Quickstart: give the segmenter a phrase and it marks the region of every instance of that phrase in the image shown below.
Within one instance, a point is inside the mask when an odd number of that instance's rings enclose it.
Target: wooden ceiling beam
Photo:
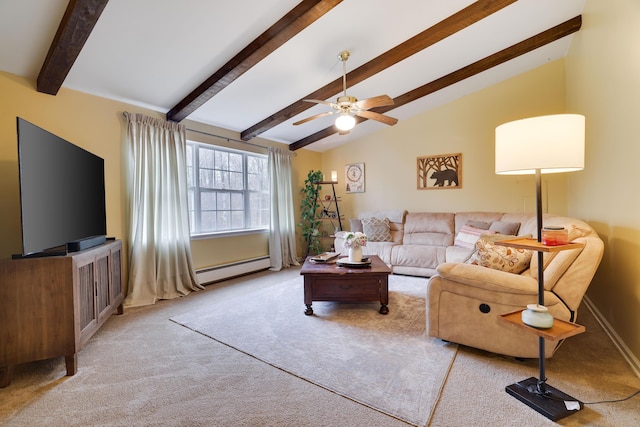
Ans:
[[[422,50],[471,25],[515,2],[517,0],[480,0],[450,16],[415,36],[355,69],[347,74],[347,80],[350,85],[355,85]],[[341,92],[343,88],[342,75],[340,77],[321,88],[307,95],[269,117],[241,132],[241,139],[246,141],[268,130],[315,105],[302,100],[307,99],[319,99],[324,100]]]
[[[304,0],[254,40],[182,100],[167,113],[167,120],[180,122],[239,77],[297,34],[339,4],[343,0]]]
[[[109,0],[70,0],[39,74],[37,80],[36,88],[38,92],[56,95],[73,65]]]
[[[582,16],[577,16],[565,22],[491,55],[399,96],[393,99],[395,105],[375,108],[370,110],[380,113],[384,113],[459,82],[545,45],[577,32],[581,28]],[[321,130],[307,137],[290,144],[289,149],[294,151],[338,132],[336,127],[332,126]],[[357,124],[367,119],[357,117]]]

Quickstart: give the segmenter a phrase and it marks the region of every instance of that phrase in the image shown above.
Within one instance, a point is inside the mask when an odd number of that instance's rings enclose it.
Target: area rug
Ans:
[[[304,315],[303,292],[303,278],[299,277],[249,293],[240,297],[213,303],[204,308],[170,318],[175,322],[289,373],[343,396],[414,425],[425,426],[431,416],[457,350],[457,346],[428,337],[425,330],[425,292],[427,280],[423,278],[391,275],[389,279],[389,315],[378,314],[379,303],[351,303],[313,302],[314,316]]]

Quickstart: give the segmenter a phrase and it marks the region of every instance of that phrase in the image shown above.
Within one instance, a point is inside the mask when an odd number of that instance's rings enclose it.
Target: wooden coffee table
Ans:
[[[370,266],[354,268],[339,266],[335,263],[313,263],[308,257],[302,266],[300,274],[304,276],[304,302],[306,306],[305,315],[313,315],[312,301],[356,302],[379,301],[381,305],[379,312],[383,314],[388,314],[388,277],[392,270],[377,256],[373,255],[369,257],[372,261]]]

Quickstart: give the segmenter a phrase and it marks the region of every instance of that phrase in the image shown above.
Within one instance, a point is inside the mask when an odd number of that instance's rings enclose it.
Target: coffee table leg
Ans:
[[[312,315],[313,313],[312,304],[304,304],[306,305],[306,309],[304,313],[306,315]]]
[[[379,281],[380,289],[380,300],[381,306],[379,312],[384,315],[388,314],[389,310],[387,305],[389,301],[388,290],[388,275],[384,275]]]

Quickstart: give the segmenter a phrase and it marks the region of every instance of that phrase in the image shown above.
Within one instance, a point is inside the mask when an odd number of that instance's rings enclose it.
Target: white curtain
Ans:
[[[186,295],[201,288],[196,277],[191,254],[187,196],[186,147],[186,131],[183,125],[136,114],[126,114],[128,125],[126,141],[128,155],[129,237],[130,248],[128,293],[125,302],[126,306],[135,306],[152,304],[161,299],[168,299]]]
[[[293,265],[299,265],[296,252],[295,221],[292,188],[291,159],[291,153],[275,147],[269,147],[268,156],[271,202],[269,249],[271,270],[279,271],[283,268],[288,268]]]

